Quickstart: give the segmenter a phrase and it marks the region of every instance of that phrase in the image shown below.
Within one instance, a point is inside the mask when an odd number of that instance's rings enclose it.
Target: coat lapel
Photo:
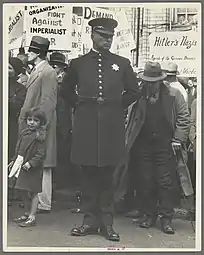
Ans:
[[[27,89],[32,85],[39,76],[42,71],[44,68],[44,67],[49,63],[45,62],[43,63],[35,70],[31,73],[30,77],[26,86]]]

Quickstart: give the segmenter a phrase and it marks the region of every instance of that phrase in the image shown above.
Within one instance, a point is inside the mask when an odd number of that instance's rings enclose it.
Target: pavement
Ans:
[[[12,218],[19,216],[24,212],[23,208],[19,208],[19,202],[14,202],[8,209],[7,240],[7,247],[45,247],[74,247],[99,248],[97,247],[105,248],[109,250],[129,248],[195,248],[195,235],[193,231],[191,223],[189,221],[181,219],[174,219],[173,226],[176,230],[175,235],[168,235],[163,233],[160,229],[160,225],[158,220],[156,228],[144,229],[139,228],[136,220],[134,219],[125,217],[121,214],[115,215],[114,228],[120,234],[121,242],[112,242],[107,240],[102,236],[94,235],[83,237],[74,237],[70,235],[70,231],[73,227],[81,225],[83,214],[79,213],[72,213],[71,209],[73,209],[75,205],[75,192],[71,192],[70,195],[71,199],[68,201],[66,196],[55,194],[55,202],[53,202],[52,211],[48,214],[37,214],[37,226],[28,228],[21,228],[16,224],[12,222]]]

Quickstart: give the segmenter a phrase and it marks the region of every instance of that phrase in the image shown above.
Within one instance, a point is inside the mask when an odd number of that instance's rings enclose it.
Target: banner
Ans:
[[[10,15],[9,18],[8,35],[9,33],[9,48],[19,48],[21,45],[21,39],[18,38],[22,38],[23,34],[24,13],[24,6],[19,5],[17,6],[6,6],[6,12],[7,10]]]
[[[115,34],[113,38],[113,43],[111,49],[112,52],[125,57],[131,60],[131,50],[136,47],[133,38],[133,36],[124,11],[117,11],[117,12],[103,8],[91,7],[92,6],[74,7],[70,5],[63,6],[47,5],[43,4],[38,6],[26,6],[16,11],[15,20],[19,20],[16,24],[12,23],[11,24],[15,25],[15,29],[10,26],[10,31],[12,31],[12,35],[13,41],[10,48],[14,49],[19,48],[21,45],[29,47],[32,36],[37,35],[45,37],[50,40],[50,50],[57,50],[68,51],[69,60],[85,54],[92,48],[91,31],[91,27],[87,24],[91,19],[98,18],[112,18],[118,20],[118,25],[115,30]],[[15,41],[14,30],[17,35]]]
[[[197,32],[188,31],[184,32],[167,32],[153,33],[149,36],[150,52],[150,60],[161,62],[168,61],[175,62],[178,66],[180,75],[188,77],[197,77],[199,72],[200,61],[199,40],[199,35]]]
[[[25,11],[24,28],[25,33],[26,37],[24,45],[29,45],[32,37],[38,35],[49,39],[50,43],[49,50],[71,50],[71,41],[72,23],[71,19],[72,19],[72,6],[59,6],[45,5],[41,5],[34,8],[29,8]]]

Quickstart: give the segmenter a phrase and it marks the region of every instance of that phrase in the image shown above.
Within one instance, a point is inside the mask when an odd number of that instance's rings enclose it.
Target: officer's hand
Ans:
[[[22,166],[23,170],[28,171],[31,167],[30,163],[28,162],[27,162]]]
[[[181,150],[181,143],[179,142],[172,142],[171,145],[172,145],[172,149],[174,153],[175,156],[176,154],[176,152],[180,150]]]

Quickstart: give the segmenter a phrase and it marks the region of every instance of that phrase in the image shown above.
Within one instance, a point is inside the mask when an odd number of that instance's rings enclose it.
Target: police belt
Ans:
[[[97,97],[90,97],[78,96],[78,103],[89,103],[94,102],[99,104],[108,103],[117,103],[121,102],[121,100],[117,98],[118,99],[114,98],[106,98],[101,96]]]

